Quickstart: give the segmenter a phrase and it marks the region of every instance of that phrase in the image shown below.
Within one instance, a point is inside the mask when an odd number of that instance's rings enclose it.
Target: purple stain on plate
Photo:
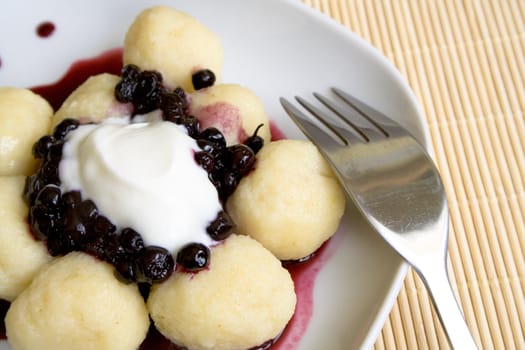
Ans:
[[[49,21],[46,21],[39,24],[36,29],[36,32],[39,37],[44,38],[50,37],[54,32],[56,28],[54,23],[53,23]]]

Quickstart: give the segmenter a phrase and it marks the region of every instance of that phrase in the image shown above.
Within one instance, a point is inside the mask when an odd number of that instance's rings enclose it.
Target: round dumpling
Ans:
[[[128,30],[125,39],[123,57],[124,64],[135,64],[143,70],[158,70],[163,76],[164,85],[173,88],[180,86],[187,91],[193,91],[192,74],[202,69],[210,69],[219,81],[223,63],[223,49],[219,37],[190,15],[165,6],[157,6],[146,10],[139,14]]]
[[[22,197],[25,180],[25,176],[14,176],[12,177],[0,177],[0,295],[0,299],[11,301],[15,299],[21,291],[27,287],[41,267],[51,259],[44,242],[35,240],[29,230],[27,222],[28,208]]]
[[[266,144],[257,155],[255,169],[240,181],[239,185],[227,202],[227,210],[235,222],[239,233],[249,235],[261,243],[281,260],[296,260],[309,255],[319,248],[337,229],[345,208],[345,195],[330,167],[313,144],[307,141],[295,140],[282,140]]]
[[[263,138],[266,143],[270,142],[271,137],[269,121],[262,102],[259,97],[250,90],[242,86],[234,84],[218,84],[208,88],[197,91],[191,94],[190,113],[198,118],[202,129],[212,126],[218,128],[224,135],[229,145],[241,143],[248,137],[252,135],[259,125],[263,124],[256,134]]]
[[[48,132],[50,125],[50,121],[53,114],[53,110],[49,103],[40,96],[27,89],[6,87],[0,87],[0,176],[11,175],[29,175],[35,170],[37,162],[32,155],[32,148],[34,144],[40,137]]]
[[[165,282],[152,288],[147,304],[156,327],[165,336],[178,345],[186,347],[191,350],[219,350],[248,349],[259,345],[279,335],[292,317],[295,307],[296,299],[293,282],[287,270],[282,267],[280,261],[256,241],[246,236],[232,235],[222,243],[212,248],[209,268],[195,274],[177,271]]]
[[[56,112],[52,119],[52,129],[63,120],[67,118],[79,119],[83,123],[94,122],[98,122],[109,117],[130,116],[133,111],[133,107],[131,103],[121,103],[117,101],[114,95],[115,87],[120,80],[118,76],[106,73],[103,73],[89,78],[72,92]]]
[[[63,257],[57,258],[43,268],[30,285],[12,302],[5,319],[8,340],[14,350],[55,350],[59,349],[78,350],[136,350],[145,338],[149,327],[149,320],[146,306],[136,284],[124,284],[115,278],[112,266],[84,253],[74,252]]]

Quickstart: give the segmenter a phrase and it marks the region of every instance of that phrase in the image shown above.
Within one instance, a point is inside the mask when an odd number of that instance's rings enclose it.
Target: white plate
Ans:
[[[3,1],[0,16],[0,84],[25,87],[55,82],[72,63],[82,58],[89,58],[109,49],[122,46],[123,38],[129,24],[140,10],[151,5],[163,3],[172,5],[193,15],[208,26],[222,38],[225,51],[225,64],[222,81],[242,84],[250,88],[263,99],[269,115],[289,138],[303,138],[298,130],[284,114],[278,102],[278,96],[306,95],[313,91],[324,91],[330,86],[339,86],[384,111],[408,128],[429,148],[429,138],[421,111],[409,87],[391,63],[370,45],[342,26],[302,4],[299,0],[247,0],[151,1],[147,0],[35,1]],[[300,350],[328,349],[341,350],[372,347],[395,300],[406,272],[406,265],[361,219],[350,204],[347,213],[332,245],[336,252],[319,273],[315,283],[313,316],[299,345]],[[56,32],[50,37],[44,40],[35,35],[35,26],[48,19],[56,25]],[[9,345],[0,341],[0,350],[9,350]]]

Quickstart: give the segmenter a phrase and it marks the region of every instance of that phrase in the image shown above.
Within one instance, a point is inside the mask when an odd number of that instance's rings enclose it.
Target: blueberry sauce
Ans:
[[[337,235],[327,242],[314,254],[304,261],[284,264],[289,271],[296,286],[297,300],[296,311],[288,325],[279,338],[270,340],[254,348],[247,350],[281,350],[297,348],[300,341],[306,331],[313,312],[313,296],[315,281],[319,272],[336,250],[337,245]],[[36,87],[30,89],[46,98],[56,110],[73,90],[91,75],[107,72],[112,74],[119,75],[122,67],[122,49],[113,49],[93,58],[79,61],[73,64],[63,77],[55,83]],[[152,325],[147,337],[138,350],[186,350],[172,343],[160,334]],[[0,299],[0,339],[6,339],[4,318],[9,306],[8,302]],[[273,141],[286,138],[284,134],[275,123],[271,122],[270,127]]]
[[[294,282],[297,298],[296,310],[292,318],[281,336],[276,342],[271,349],[274,350],[281,350],[296,349],[299,343],[306,331],[313,313],[314,293],[315,282],[319,273],[336,251],[338,245],[338,236],[336,235],[323,244],[320,248],[305,261],[294,263],[290,263],[285,266],[289,271]]]
[[[73,64],[60,80],[52,84],[32,87],[31,90],[45,98],[50,103],[54,110],[57,110],[65,99],[69,96],[72,91],[82,83],[90,76],[105,73],[109,73],[119,75],[122,67],[122,48],[117,48],[105,52],[95,57],[78,61]]]
[[[279,140],[286,139],[286,136],[273,121],[270,121],[270,127],[271,137],[271,141],[277,141]]]
[[[53,23],[49,21],[46,21],[41,23],[37,26],[36,31],[37,35],[42,38],[47,38],[51,36],[54,32],[56,28],[54,23]]]
[[[185,347],[176,345],[163,336],[152,324],[148,330],[148,334],[144,342],[140,346],[138,350],[189,350]],[[258,346],[246,350],[265,350],[274,349],[272,347],[278,339],[272,339]]]

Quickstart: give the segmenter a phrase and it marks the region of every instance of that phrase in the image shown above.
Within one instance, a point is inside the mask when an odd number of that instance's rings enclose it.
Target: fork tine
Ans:
[[[327,115],[327,113],[322,111],[318,108],[304,99],[300,97],[296,97],[296,100],[307,110],[320,122],[333,133],[341,139],[345,145],[349,145],[349,143],[359,143],[363,142],[363,139],[350,131],[347,127],[337,123],[337,119],[332,116]],[[367,141],[366,136],[364,141]],[[314,92],[314,96],[316,95]]]
[[[285,98],[281,97],[280,102],[283,108],[294,122],[309,139],[313,142],[319,145],[320,148],[329,147],[327,148],[333,149],[336,147],[340,147],[337,141],[325,131],[321,129],[311,121],[309,117],[297,108]],[[340,139],[340,141],[346,144],[348,143],[344,139]]]
[[[394,121],[390,118],[365,103],[342,90],[336,87],[332,87],[332,91],[343,100],[351,106],[361,114],[365,118],[377,128],[383,134],[388,137],[389,135],[388,129],[388,125],[398,127],[399,125]]]
[[[366,142],[370,141],[369,137],[363,132],[361,127],[356,124],[356,117],[352,118],[351,114],[359,113],[358,114],[360,118],[361,116],[360,112],[353,109],[344,108],[337,104],[333,101],[329,99],[318,93],[314,93],[314,96],[324,105],[338,116],[346,125],[350,127]]]

